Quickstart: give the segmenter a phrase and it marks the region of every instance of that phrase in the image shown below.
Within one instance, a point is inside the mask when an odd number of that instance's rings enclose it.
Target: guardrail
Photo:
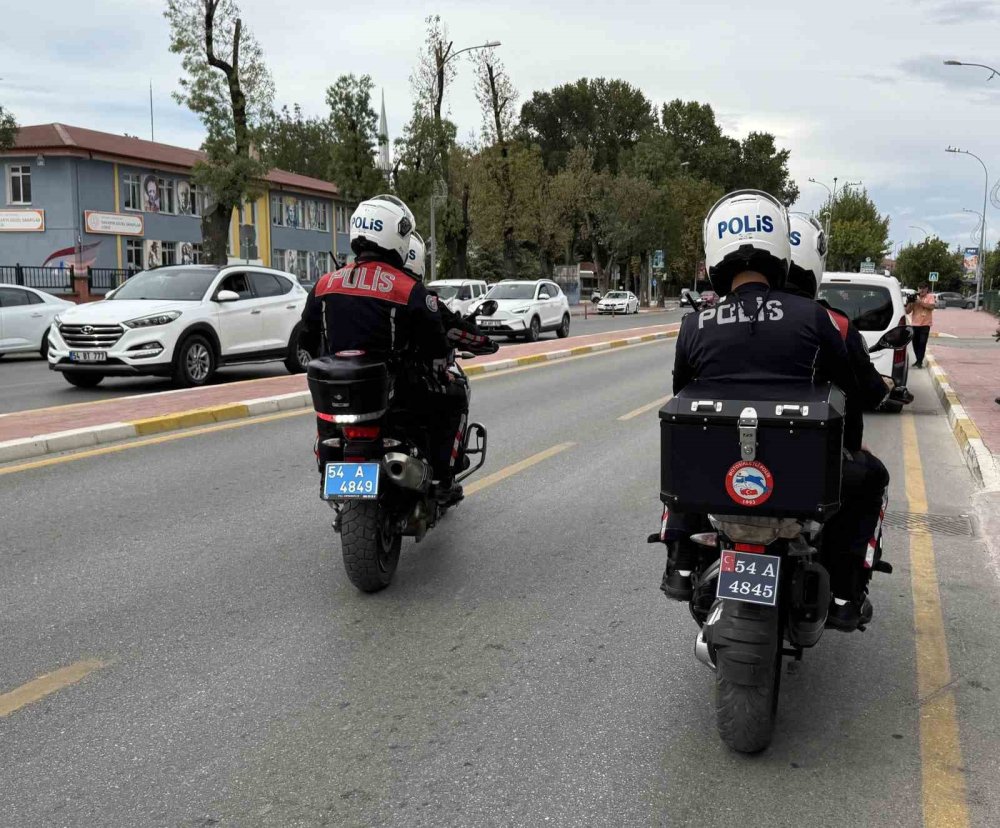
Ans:
[[[18,264],[13,265],[0,265],[0,283],[30,287],[47,291],[73,292],[74,266],[53,268],[47,267],[25,266]]]

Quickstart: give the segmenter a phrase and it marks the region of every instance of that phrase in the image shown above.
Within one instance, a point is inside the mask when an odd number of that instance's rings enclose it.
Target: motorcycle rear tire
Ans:
[[[776,717],[780,685],[782,650],[782,637],[777,610],[733,601],[725,601],[722,615],[713,632],[713,644],[716,649],[716,710],[717,728],[723,743],[737,752],[752,754],[766,749],[772,741]]]
[[[391,582],[399,560],[402,538],[390,526],[377,501],[348,501],[341,510],[341,539],[343,559],[346,572],[352,584],[363,592],[376,592],[388,586]]]

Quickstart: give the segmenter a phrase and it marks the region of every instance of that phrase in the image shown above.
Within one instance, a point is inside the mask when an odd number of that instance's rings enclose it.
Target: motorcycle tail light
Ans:
[[[767,547],[763,545],[746,543],[735,543],[733,547],[735,551],[754,553],[763,553],[767,551]]]
[[[373,440],[378,438],[380,434],[380,426],[345,426],[343,429],[343,434],[349,441],[364,440]]]

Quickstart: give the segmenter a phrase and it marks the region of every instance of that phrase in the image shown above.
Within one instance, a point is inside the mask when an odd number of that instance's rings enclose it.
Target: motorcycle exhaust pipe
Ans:
[[[382,466],[385,473],[394,484],[402,488],[425,493],[430,484],[431,478],[431,470],[427,463],[419,459],[403,453],[393,452],[385,455],[382,462]]]
[[[700,630],[695,641],[694,653],[697,659],[706,666],[713,671],[717,670],[716,665],[713,661],[709,651],[708,645],[704,635],[704,630]]]

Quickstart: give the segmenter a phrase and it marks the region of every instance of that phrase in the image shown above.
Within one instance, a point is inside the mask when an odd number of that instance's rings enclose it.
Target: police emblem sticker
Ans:
[[[433,294],[428,294],[425,299],[426,305],[429,310],[434,313],[438,313],[438,302],[437,297]]]
[[[769,469],[762,463],[755,461],[739,461],[730,468],[726,476],[726,490],[733,501],[742,506],[749,507],[756,507],[761,505],[769,499],[773,491],[773,477]]]

